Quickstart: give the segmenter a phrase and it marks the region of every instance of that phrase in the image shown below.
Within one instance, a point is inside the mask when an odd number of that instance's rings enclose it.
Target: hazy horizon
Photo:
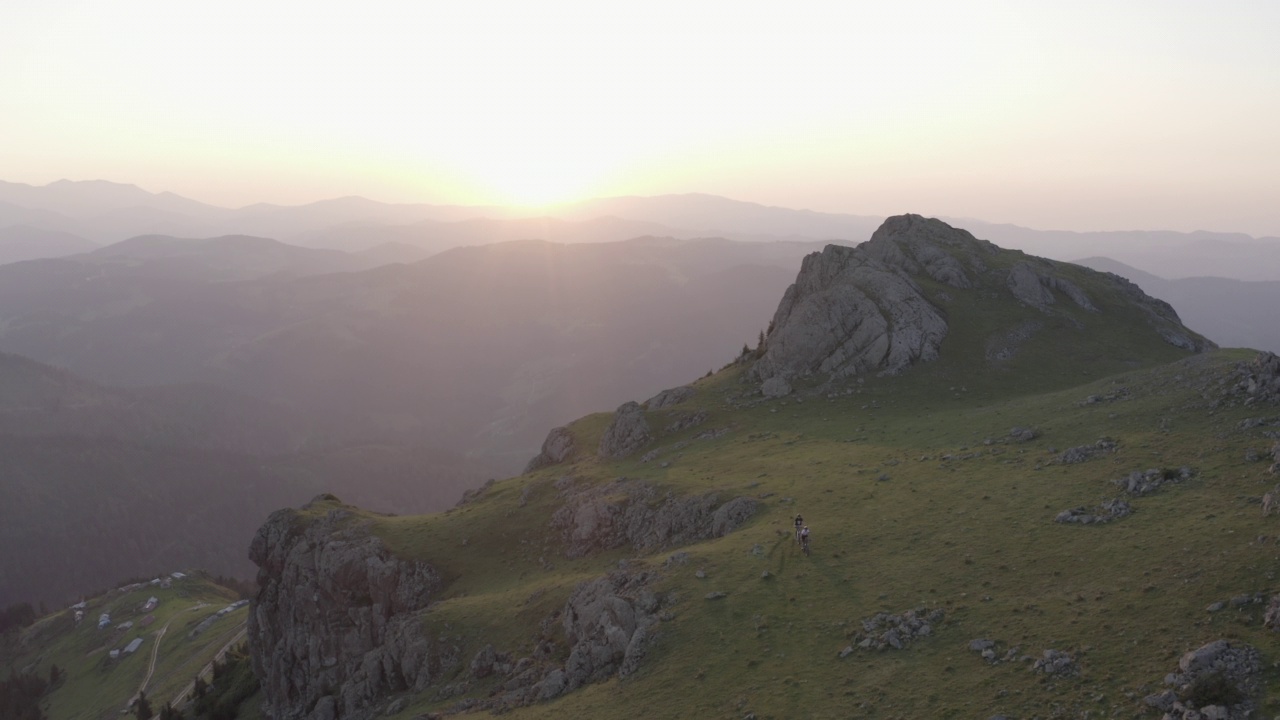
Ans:
[[[874,216],[908,212],[1061,230],[1209,230],[1280,236],[1280,137],[1271,127],[1280,110],[1280,50],[1269,40],[1280,23],[1280,5],[1244,1],[1217,5],[1084,3],[1057,9],[991,1],[961,8],[940,1],[883,6],[815,2],[786,8],[719,4],[470,3],[463,5],[383,4],[355,12],[339,6],[229,3],[201,6],[138,2],[100,6],[65,1],[8,3],[0,21],[0,155],[7,181],[42,185],[61,179],[108,179],[232,208],[262,201],[292,206],[347,195],[395,203],[540,206],[598,197],[707,193],[765,205]]]

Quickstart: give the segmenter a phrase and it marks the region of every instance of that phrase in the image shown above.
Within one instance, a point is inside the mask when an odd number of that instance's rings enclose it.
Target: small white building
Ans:
[[[134,625],[134,621],[127,621],[122,623],[117,626],[118,630],[125,631],[131,629]]]
[[[111,660],[115,660],[119,659],[120,655],[120,649],[113,649],[109,651],[109,656]]]
[[[143,606],[143,612],[149,612],[155,609],[158,605],[159,600],[155,596],[151,596]]]
[[[100,630],[104,629],[109,626],[111,622],[109,614],[103,613],[100,617],[98,624],[98,629]]]
[[[173,572],[171,575],[172,578],[176,580],[180,580],[186,577],[185,573],[179,572]]]
[[[128,655],[132,654],[138,650],[142,644],[144,640],[142,637],[138,637],[129,643],[123,650],[123,654]]]

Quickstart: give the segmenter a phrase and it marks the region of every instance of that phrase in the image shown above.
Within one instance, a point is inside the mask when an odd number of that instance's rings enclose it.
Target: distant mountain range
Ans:
[[[371,257],[390,257],[394,261],[413,261],[452,247],[521,239],[540,239],[561,242],[609,242],[647,235],[683,238],[716,237],[747,241],[837,241],[852,245],[866,240],[884,218],[773,207],[702,194],[601,198],[549,208],[543,217],[527,217],[516,208],[415,204],[387,204],[356,197],[340,198],[296,206],[257,204],[235,209],[216,207],[168,193],[150,193],[134,186],[100,181],[59,181],[43,187],[0,182],[0,262],[63,255],[82,250],[85,242],[101,246],[143,234],[204,238],[231,235],[266,237],[301,246],[373,253]],[[1040,230],[968,219],[952,219],[980,236],[1005,246],[1056,259],[1107,256],[1163,277],[1219,276],[1244,280],[1280,280],[1280,238],[1254,238],[1240,233],[1143,231],[1083,232]],[[29,237],[35,232],[58,233],[59,241],[5,240],[11,236]]]

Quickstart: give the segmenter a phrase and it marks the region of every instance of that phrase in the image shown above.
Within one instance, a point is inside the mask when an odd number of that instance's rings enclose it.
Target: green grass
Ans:
[[[248,608],[242,608],[220,619],[206,632],[193,639],[189,634],[197,623],[236,600],[232,592],[197,576],[190,576],[165,588],[148,585],[126,593],[114,591],[89,600],[83,620],[77,625],[69,609],[47,616],[0,648],[0,672],[30,667],[46,677],[53,663],[65,672],[65,678],[46,696],[45,716],[58,720],[93,720],[118,717],[144,680],[159,630],[168,627],[160,642],[155,670],[145,690],[155,710],[174,697],[244,624]],[[138,652],[115,661],[108,658],[108,650],[123,648],[135,637],[145,638]],[[97,630],[97,619],[102,612],[110,612],[113,626],[105,630]],[[139,609],[153,595],[161,602],[150,614]],[[143,629],[136,625],[147,614],[155,615],[155,622]],[[136,627],[122,633],[115,626],[131,619]]]
[[[1280,591],[1276,518],[1262,518],[1256,500],[1275,481],[1262,464],[1243,461],[1245,447],[1269,448],[1261,429],[1239,431],[1241,419],[1280,413],[1276,408],[1209,407],[1235,363],[1253,357],[1250,351],[1220,352],[1081,382],[1115,363],[1082,363],[1083,375],[1040,378],[1051,391],[1028,394],[1015,385],[978,378],[953,387],[954,368],[922,366],[901,377],[868,379],[854,395],[793,397],[739,409],[740,367],[701,381],[693,405],[711,411],[702,427],[655,441],[660,448],[710,427],[730,426],[731,434],[664,456],[672,465],[588,458],[497,483],[473,504],[436,516],[377,519],[377,530],[398,552],[438,564],[453,581],[423,622],[467,639],[464,659],[488,641],[518,657],[528,653],[537,622],[561,605],[577,581],[600,575],[626,556],[658,569],[674,547],[639,558],[623,550],[569,561],[547,520],[560,501],[550,483],[564,475],[599,483],[624,475],[681,493],[767,494],[757,515],[735,534],[684,548],[692,561],[663,571],[660,589],[680,598],[641,672],[512,713],[516,717],[777,717],[985,717],[997,712],[1023,717],[1092,711],[1141,713],[1140,696],[1158,690],[1182,653],[1221,636],[1258,645],[1270,662],[1274,639],[1261,625],[1261,605],[1209,614],[1205,606],[1244,593]],[[1104,527],[1055,524],[1057,511],[1120,495],[1110,481],[1132,470],[1193,466],[1195,477],[1133,502],[1135,515]],[[933,636],[902,650],[837,656],[866,616],[917,607],[942,608],[947,616]],[[988,638],[1033,657],[1052,647],[1077,655],[1080,677],[1054,680],[1031,672],[1029,661],[988,665],[966,647],[974,638]],[[1077,465],[1058,465],[1051,450],[1092,443],[1103,435],[1119,441],[1117,451]],[[801,511],[814,531],[813,557],[804,558],[790,540],[790,517]],[[1041,437],[1021,444],[1002,442],[1012,426],[1036,427]],[[426,694],[401,718],[450,705]],[[1087,396],[1113,393],[1123,385],[1128,398],[1085,405]],[[1267,669],[1267,698],[1275,696],[1280,676]],[[651,426],[661,427],[675,410],[651,413]],[[471,694],[483,699],[497,680],[475,685]],[[729,593],[723,601],[702,600],[712,589]],[[591,417],[583,434],[599,432],[600,417]]]

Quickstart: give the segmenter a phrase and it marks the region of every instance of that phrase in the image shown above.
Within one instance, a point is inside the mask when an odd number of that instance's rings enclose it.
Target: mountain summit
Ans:
[[[1091,345],[1103,340],[1092,328],[1138,320],[1129,341],[1111,351],[1136,351],[1136,344],[1155,338],[1185,351],[1200,352],[1216,346],[1183,326],[1173,308],[1120,277],[1004,249],[936,219],[904,214],[887,219],[867,242],[853,248],[833,245],[806,257],[795,283],[785,292],[749,376],[765,384],[768,394],[779,394],[792,379],[819,375],[834,378],[876,373],[895,375],[913,364],[937,359],[956,326],[981,331],[988,361],[996,366],[1014,357],[1025,343],[1044,333],[1072,334],[1075,344]]]

